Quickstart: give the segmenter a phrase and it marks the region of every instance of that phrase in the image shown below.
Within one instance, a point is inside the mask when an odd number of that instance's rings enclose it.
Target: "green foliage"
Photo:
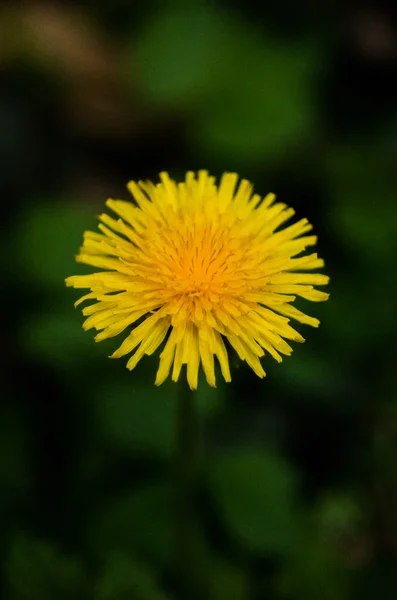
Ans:
[[[235,564],[231,564],[219,558],[214,558],[210,565],[211,573],[211,593],[210,600],[246,600],[249,596],[249,581],[247,575],[239,565]]]
[[[82,358],[89,359],[95,358],[99,360],[106,358],[106,349],[104,345],[95,344],[92,332],[86,332],[82,329],[78,313],[69,305],[69,309],[33,314],[21,330],[21,343],[24,349],[29,355],[37,357],[46,364],[64,369],[75,368],[81,364]]]
[[[23,276],[32,284],[43,287],[53,292],[57,290],[62,291],[64,287],[64,278],[77,272],[73,258],[82,242],[82,235],[85,229],[96,227],[91,211],[86,208],[76,207],[70,204],[54,202],[45,204],[33,204],[32,208],[26,212],[18,227],[16,243],[18,250],[18,262]]]
[[[295,541],[298,530],[298,517],[294,503],[295,476],[289,465],[269,450],[263,448],[251,449],[238,448],[225,452],[220,452],[214,459],[209,471],[211,490],[219,512],[230,534],[248,550],[254,552],[287,555]]]
[[[100,387],[96,395],[96,409],[98,420],[99,430],[103,438],[121,449],[158,455],[169,455],[172,447],[173,437],[173,427],[175,408],[175,396],[178,392],[177,386],[169,381],[162,390],[154,386],[154,372],[151,379],[147,378],[143,381],[137,373],[128,374],[129,381],[116,386],[112,381]]]
[[[188,101],[198,102],[209,94],[216,78],[219,74],[219,64],[220,56],[224,51],[224,42],[225,21],[219,13],[207,7],[194,5],[193,2],[162,10],[153,18],[148,21],[138,43],[137,53],[140,69],[139,73],[141,86],[146,96],[153,102],[168,105],[182,104]],[[134,61],[136,56],[134,51]]]
[[[155,372],[158,366],[156,359],[150,361],[150,365],[144,377],[138,369],[132,373],[128,372],[119,374],[118,378],[99,383],[95,398],[94,410],[97,415],[98,430],[102,440],[109,443],[114,447],[124,451],[161,457],[169,457],[172,451],[174,438],[174,424],[177,396],[180,391],[180,383],[169,381],[165,382],[160,388],[154,385]],[[201,383],[195,397],[196,407],[205,427],[204,421],[208,416],[219,411],[222,405],[226,386],[220,382],[217,388],[209,388],[201,378]],[[186,376],[182,372],[181,379]]]
[[[5,567],[5,578],[7,590],[7,600],[52,600],[57,597],[61,600],[87,600],[88,584],[81,562],[76,558],[66,556],[60,553],[51,543],[22,535],[17,535],[13,541]]]
[[[172,8],[168,8],[149,21],[138,45],[140,84],[148,99],[157,104],[179,106],[195,112],[196,126],[191,128],[193,145],[209,156],[219,152],[233,165],[280,153],[287,147],[308,134],[315,122],[310,86],[316,67],[318,49],[316,42],[310,39],[289,44],[282,43],[268,33],[261,35],[236,14],[203,6],[179,4]]]
[[[293,552],[286,562],[278,580],[278,589],[282,598],[297,600],[315,600],[319,597],[329,600],[343,600],[351,597],[349,592],[354,573],[354,541],[362,524],[362,513],[354,494],[343,491],[326,494],[319,500],[306,521],[305,526]],[[349,540],[353,540],[352,550],[349,547]],[[351,560],[349,554],[353,556]]]
[[[222,80],[218,86],[214,86],[213,93],[203,110],[203,119],[196,131],[196,142],[205,153],[211,155],[215,152],[219,152],[234,165],[260,160],[261,157],[276,157],[291,145],[307,135],[313,124],[313,112],[311,108],[308,82],[314,69],[315,51],[310,42],[287,46],[269,38],[263,41],[242,29],[230,36],[230,42],[234,47],[233,35],[239,35],[239,52],[225,65]]]
[[[296,552],[285,564],[285,568],[276,587],[281,598],[296,600],[316,600],[320,598],[324,600],[343,600],[349,598],[347,572],[340,563],[335,552],[319,536],[307,532],[297,545]]]
[[[195,405],[199,414],[200,414],[203,419],[210,416],[218,413],[224,407],[228,392],[228,387],[224,380],[219,368],[215,370],[217,383],[217,387],[213,388],[209,387],[202,372],[199,373],[198,389],[195,393]]]
[[[318,504],[314,512],[314,519],[320,531],[327,535],[335,537],[348,534],[355,530],[362,519],[361,511],[356,498],[351,494],[341,492],[337,493],[333,492],[325,495]]]
[[[307,401],[314,401],[318,404],[319,398],[334,403],[335,401],[332,391],[339,388],[341,384],[341,378],[340,371],[337,364],[322,353],[316,352],[309,342],[303,345],[297,345],[294,349],[291,361],[287,357],[281,365],[271,365],[269,373],[281,388],[288,389],[291,393],[292,400],[295,398],[302,397]]]
[[[325,161],[325,169],[329,182],[329,187],[332,199],[330,214],[330,222],[337,233],[348,246],[348,248],[360,262],[375,269],[379,274],[379,261],[386,261],[386,266],[391,266],[397,250],[397,237],[394,232],[397,215],[395,200],[397,192],[397,183],[395,177],[395,159],[394,152],[380,152],[378,148],[370,149],[351,146],[344,149],[334,148],[328,154]]]
[[[73,262],[85,229],[96,230],[95,212],[102,211],[105,191],[122,185],[125,177],[144,178],[166,168],[181,177],[186,168],[204,167],[218,175],[224,168],[251,178],[259,194],[271,187],[302,216],[310,217],[331,277],[329,304],[303,307],[322,321],[319,331],[296,325],[307,340],[279,365],[265,357],[266,380],[258,383],[237,358],[232,367],[233,383],[226,385],[220,376],[215,390],[200,379],[196,399],[203,441],[214,455],[198,474],[193,544],[210,584],[209,600],[345,600],[396,599],[397,491],[395,336],[395,262],[397,247],[396,115],[389,120],[379,101],[384,83],[390,105],[395,104],[386,81],[393,56],[368,59],[372,45],[356,43],[365,38],[362,20],[344,30],[354,45],[362,73],[354,72],[353,59],[344,63],[339,33],[321,14],[321,3],[309,14],[295,2],[262,3],[156,0],[145,2],[87,2],[81,22],[67,2],[47,13],[28,9],[22,21],[15,2],[1,12],[1,27],[16,34],[0,57],[7,83],[0,95],[1,146],[5,154],[0,174],[5,206],[0,244],[3,260],[4,395],[0,424],[0,552],[3,559],[2,591],[6,600],[170,600],[162,588],[163,575],[172,588],[175,514],[171,473],[175,402],[181,386],[168,381],[159,388],[153,386],[159,356],[146,357],[132,373],[125,369],[126,359],[107,361],[120,339],[94,344],[94,333],[81,330],[81,312],[72,307],[80,292],[65,289],[64,277],[93,270]],[[25,23],[44,55],[49,42],[60,73],[21,66],[16,55],[27,52]],[[50,379],[55,409],[47,416],[35,396],[48,393],[46,378]],[[73,409],[62,424],[56,415],[57,389]],[[76,201],[92,183],[99,188],[97,207]],[[354,139],[350,132],[357,111],[362,122],[362,138]],[[49,190],[58,187],[57,196],[74,200],[46,201]],[[265,443],[269,436],[280,453],[250,444]],[[364,95],[355,92],[356,75],[363,76]],[[329,415],[329,437],[317,443]],[[381,132],[370,113],[382,112]],[[19,530],[35,531],[37,537],[18,535]],[[77,557],[69,556],[64,547],[75,547]],[[342,61],[323,59],[341,54]]]
[[[97,584],[93,600],[166,600],[170,598],[161,591],[157,582],[157,576],[155,571],[135,558],[123,553],[115,552],[107,557],[104,573]]]
[[[158,565],[167,565],[173,560],[172,551],[173,539],[172,494],[168,484],[159,481],[148,484],[114,499],[103,505],[95,516],[89,529],[89,537],[93,545],[93,550],[102,557],[110,547],[126,552],[135,551],[147,557]]]

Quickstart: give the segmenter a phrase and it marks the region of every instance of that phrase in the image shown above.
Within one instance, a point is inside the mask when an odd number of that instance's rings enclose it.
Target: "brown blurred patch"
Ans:
[[[391,22],[387,15],[379,11],[372,10],[370,11],[364,11],[360,12],[353,17],[351,24],[352,39],[362,54],[366,55],[368,58],[372,58],[380,60],[390,59],[397,60],[397,32]]]
[[[119,70],[120,66],[120,51],[114,41],[106,37],[94,22],[80,9],[63,3],[44,1],[25,1],[0,9],[0,65],[20,58],[27,59],[50,71],[61,84],[64,97],[63,107],[65,119],[79,132],[100,137],[126,137],[139,126],[140,120],[131,90],[127,93],[122,87]]]

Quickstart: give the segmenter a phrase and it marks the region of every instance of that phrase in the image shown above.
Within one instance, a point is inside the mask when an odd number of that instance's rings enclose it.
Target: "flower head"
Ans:
[[[154,353],[165,340],[155,383],[159,385],[167,378],[172,366],[172,381],[178,380],[182,366],[186,363],[188,384],[193,389],[197,388],[198,374],[201,363],[208,385],[215,386],[214,356],[218,360],[224,379],[229,382],[231,378],[225,339],[260,378],[265,375],[260,359],[267,352],[279,362],[293,350],[286,340],[304,342],[303,337],[290,326],[290,318],[317,328],[319,321],[306,315],[292,305],[298,295],[310,301],[325,301],[329,295],[312,287],[327,284],[329,277],[311,272],[325,264],[316,254],[303,254],[306,248],[315,244],[318,238],[307,234],[312,228],[305,218],[281,230],[280,227],[294,215],[294,210],[281,203],[275,203],[275,195],[269,194],[263,199],[252,191],[252,184],[242,179],[237,189],[238,175],[231,173],[223,174],[218,188],[207,171],[199,171],[197,175],[189,171],[184,182],[176,183],[165,173],[160,173],[161,183],[129,182],[128,187],[136,203],[109,199],[106,204],[119,218],[115,219],[105,214],[100,215],[99,233],[85,232],[84,241],[76,260],[101,270],[90,275],[73,276],[66,279],[66,285],[91,290],[76,303],[95,299],[95,303],[83,309],[86,318],[83,329],[97,329],[96,342],[115,336],[128,328],[129,334],[112,356],[118,358],[135,351],[128,361],[127,368],[133,369],[144,355]]]

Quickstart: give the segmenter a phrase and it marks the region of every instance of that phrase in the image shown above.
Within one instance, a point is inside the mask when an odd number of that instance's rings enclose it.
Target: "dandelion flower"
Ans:
[[[109,199],[106,204],[118,216],[100,215],[99,233],[87,231],[76,261],[100,269],[96,274],[67,277],[65,285],[91,290],[75,304],[88,300],[96,301],[82,310],[86,318],[83,329],[97,329],[96,342],[113,337],[128,329],[128,335],[111,357],[118,358],[135,351],[126,364],[131,371],[144,356],[153,354],[163,343],[155,384],[160,385],[170,375],[177,382],[183,365],[187,365],[187,380],[191,389],[196,389],[200,363],[209,386],[215,386],[215,356],[226,381],[231,381],[226,341],[260,378],[266,376],[260,360],[267,352],[278,362],[293,351],[287,340],[303,342],[303,338],[290,324],[290,319],[316,327],[320,322],[292,306],[297,296],[313,301],[325,301],[329,295],[314,288],[328,283],[328,276],[311,272],[325,265],[316,254],[304,254],[305,249],[316,244],[316,235],[305,235],[313,228],[305,218],[282,229],[281,226],[294,215],[294,210],[276,201],[273,193],[264,198],[252,193],[252,184],[242,179],[237,188],[238,176],[233,173],[224,173],[218,186],[206,170],[197,173],[188,172],[183,183],[175,183],[166,172],[160,174],[161,183],[131,182],[127,185],[135,202]]]

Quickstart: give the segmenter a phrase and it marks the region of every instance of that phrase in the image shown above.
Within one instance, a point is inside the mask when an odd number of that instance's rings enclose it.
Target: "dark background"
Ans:
[[[170,458],[173,440],[175,384],[153,387],[157,359],[144,359],[131,374],[120,361],[106,359],[119,340],[94,345],[91,333],[81,331],[82,314],[72,308],[78,293],[64,288],[63,277],[80,272],[73,259],[85,228],[94,228],[107,196],[128,199],[125,185],[129,179],[156,179],[161,169],[178,178],[187,170],[207,169],[217,176],[230,169],[253,181],[260,195],[271,191],[313,223],[330,280],[331,300],[321,305],[304,304],[307,312],[321,319],[320,330],[297,327],[308,340],[280,365],[265,356],[266,380],[258,380],[245,365],[236,367],[231,385],[219,384],[215,391],[200,385],[198,395],[202,435],[207,455],[200,473],[195,541],[199,558],[210,574],[210,600],[385,600],[397,598],[397,426],[396,335],[397,111],[397,14],[392,2],[289,0],[260,1],[95,0],[83,2],[19,1],[0,2],[0,173],[2,273],[2,392],[0,427],[0,549],[3,597],[7,600],[94,599],[173,600],[173,554]]]

